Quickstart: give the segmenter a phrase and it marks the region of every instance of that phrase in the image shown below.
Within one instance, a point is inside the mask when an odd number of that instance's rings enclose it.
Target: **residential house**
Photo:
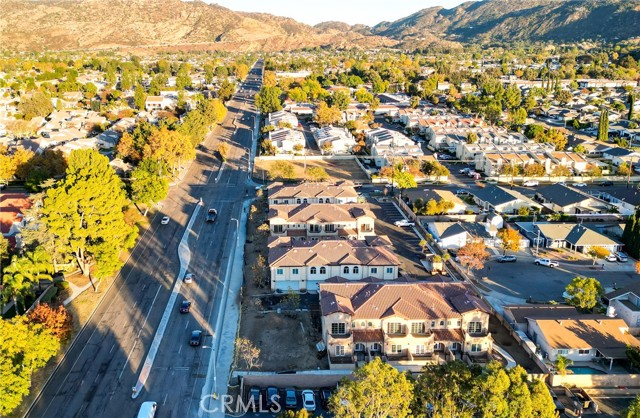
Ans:
[[[368,278],[383,280],[393,280],[397,278],[400,262],[393,252],[386,246],[369,246],[366,241],[354,240],[297,241],[285,239],[285,241],[271,246],[269,250],[268,261],[271,274],[271,291],[285,292],[289,290],[318,292],[320,283],[330,278],[337,277],[352,281]]]
[[[599,232],[594,228],[585,224],[569,223],[549,223],[545,222],[527,223],[516,223],[520,230],[534,241],[538,240],[538,246],[545,248],[565,248],[586,254],[593,247],[603,247],[613,253],[620,250],[623,245],[610,237]]]
[[[564,305],[538,304],[535,305],[527,304],[515,305],[504,306],[503,313],[504,318],[511,327],[516,331],[526,332],[528,328],[528,318],[549,319],[561,319],[578,315],[578,311],[574,306]]]
[[[487,246],[491,246],[495,245],[498,231],[497,227],[493,224],[489,222],[479,223],[481,222],[428,222],[427,228],[440,248],[445,249],[459,249],[471,241],[482,240]]]
[[[616,207],[619,213],[623,215],[630,215],[634,213],[636,207],[640,205],[640,190],[636,188],[627,189],[626,187],[604,187],[595,190],[591,189],[589,192],[594,198],[602,200]]]
[[[604,298],[608,305],[607,316],[614,317],[622,319],[630,329],[630,332],[634,335],[640,335],[640,283],[635,283],[623,288],[615,290],[606,294]]]
[[[536,189],[535,199],[542,202],[543,206],[557,213],[576,214],[606,213],[610,206],[605,202],[576,189],[560,184],[552,184],[550,185],[541,187]]]
[[[268,132],[268,137],[272,144],[276,149],[276,154],[299,153],[304,152],[306,142],[303,133],[295,129],[283,128]]]
[[[446,214],[462,214],[469,210],[469,206],[450,190],[440,189],[426,189],[422,190],[416,189],[411,189],[404,192],[404,198],[410,202],[414,202],[420,198],[425,204],[431,200],[438,202],[441,201],[446,201],[452,203],[453,207],[446,212]]]
[[[314,138],[318,146],[324,153],[325,149],[332,154],[350,154],[353,148],[357,143],[354,137],[346,128],[342,128],[331,126],[327,126],[313,131]]]
[[[331,368],[353,368],[379,356],[397,368],[418,371],[426,364],[462,359],[468,362],[486,362],[492,352],[493,343],[489,328],[490,309],[473,292],[470,286],[462,283],[449,282],[443,283],[414,283],[366,281],[354,282],[340,281],[320,283],[320,306],[322,318],[322,336],[327,348]]]
[[[149,112],[156,110],[162,110],[165,108],[166,104],[165,98],[162,96],[147,96],[146,100],[145,101],[145,109],[148,113]]]
[[[375,236],[374,227],[375,216],[367,204],[350,204],[333,205],[308,203],[299,205],[275,205],[270,208],[268,216],[271,234],[275,236],[288,236],[306,240],[333,238],[364,239],[368,236]]]
[[[266,125],[272,126],[276,128],[285,127],[296,128],[298,125],[298,118],[293,114],[289,112],[285,111],[278,111],[269,114],[266,121]]]
[[[521,193],[515,190],[493,185],[487,185],[486,187],[470,191],[476,204],[485,210],[492,210],[497,213],[512,214],[516,214],[520,208],[541,208],[540,204],[525,196]]]
[[[628,166],[634,162],[640,161],[640,153],[627,149],[617,147],[613,147],[603,151],[602,156],[605,159],[610,161],[615,166],[619,166],[625,162]]]
[[[383,128],[371,130],[366,133],[366,142],[370,146],[371,154],[377,167],[382,167],[388,164],[389,157],[402,156],[423,156],[424,154],[421,147],[415,143],[405,135],[401,133]]]
[[[18,240],[20,229],[24,227],[26,223],[25,215],[25,211],[31,207],[31,201],[27,195],[23,193],[12,193],[4,192],[0,194],[0,229],[4,237],[8,239],[11,246],[16,247],[21,246]]]
[[[314,204],[337,204],[358,203],[358,195],[352,182],[348,181],[341,181],[336,183],[314,182],[310,182],[294,184],[272,183],[268,189],[268,201],[270,206],[274,205],[303,204],[307,203]]]

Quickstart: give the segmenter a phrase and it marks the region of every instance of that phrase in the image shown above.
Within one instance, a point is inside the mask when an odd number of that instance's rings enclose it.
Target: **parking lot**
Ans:
[[[320,389],[304,389],[294,388],[296,395],[296,408],[286,406],[286,393],[284,388],[278,388],[278,397],[271,407],[267,405],[267,395],[266,388],[259,387],[260,393],[260,406],[255,411],[249,410],[243,414],[244,409],[243,405],[248,405],[249,394],[252,388],[246,388],[242,403],[234,403],[237,408],[236,414],[226,416],[235,417],[241,416],[246,417],[277,417],[283,410],[288,409],[295,411],[303,408],[302,395],[302,390],[312,390],[314,394],[315,412],[309,412],[309,416],[321,416],[325,418],[329,418],[333,417],[326,407],[326,403],[320,395]]]

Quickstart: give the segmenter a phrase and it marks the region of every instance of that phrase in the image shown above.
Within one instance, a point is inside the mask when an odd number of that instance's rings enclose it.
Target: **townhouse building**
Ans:
[[[297,152],[303,152],[305,147],[306,142],[303,133],[295,129],[285,128],[279,128],[268,133],[268,137],[272,144],[276,149],[276,154],[285,154]]]
[[[415,143],[405,135],[401,133],[383,128],[371,130],[366,133],[366,141],[370,148],[372,157],[377,167],[382,167],[388,164],[388,158],[396,156],[423,156],[424,154],[420,145]]]
[[[300,183],[293,185],[281,183],[272,183],[268,189],[268,202],[270,206],[275,205],[302,204],[337,204],[358,203],[358,194],[352,182],[344,180],[335,183],[315,182]]]
[[[474,294],[469,286],[461,283],[434,283],[380,282],[372,280],[353,282],[342,280],[329,281],[320,284],[320,303],[322,318],[322,335],[328,351],[331,369],[354,368],[378,356],[401,370],[418,370],[426,364],[438,364],[456,359],[461,359],[470,362],[486,362],[492,353],[493,342],[489,329],[489,308]]]
[[[330,126],[329,126],[314,130],[313,135],[318,147],[322,150],[328,149],[330,154],[349,154],[357,143],[355,137],[345,128]]]

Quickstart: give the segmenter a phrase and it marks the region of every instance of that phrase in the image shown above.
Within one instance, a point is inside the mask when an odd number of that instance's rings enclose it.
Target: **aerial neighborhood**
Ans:
[[[55,7],[38,0],[31,6],[50,21],[51,37],[33,37],[21,22],[36,19],[19,0],[8,0],[7,16],[20,30],[0,37],[0,92],[0,390],[0,415],[33,417],[120,416],[167,417],[539,417],[640,416],[640,55],[637,11],[621,9],[595,32],[587,32],[570,2],[540,2],[540,10],[509,2],[510,18],[491,0],[464,3],[451,9],[426,9],[408,19],[370,26],[325,22],[315,26],[263,13],[242,13],[204,2],[138,0],[129,6],[97,0],[94,6],[107,22],[148,8],[148,18],[181,35],[180,41],[130,28],[95,39],[66,31],[86,17],[79,5],[59,5],[63,25],[51,16]],[[551,34],[545,17],[575,12],[576,26]],[[501,19],[512,19],[527,31],[515,34]],[[600,3],[586,0],[580,13],[595,13]],[[158,16],[168,9],[177,11],[172,23]],[[453,16],[474,18],[462,28]],[[222,27],[214,35],[207,21]],[[74,25],[64,20],[77,11]]]

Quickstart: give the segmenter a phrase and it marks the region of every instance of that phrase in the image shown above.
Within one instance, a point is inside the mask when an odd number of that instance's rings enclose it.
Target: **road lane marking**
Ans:
[[[188,320],[187,323],[185,325],[185,330],[188,328],[189,322]]]
[[[130,357],[137,344],[138,340],[138,338],[136,338],[132,347],[128,354],[128,355],[120,373],[118,377],[118,381],[121,381],[121,378],[124,371],[130,359]]]
[[[178,354],[182,353],[181,352],[182,345],[179,346]]]
[[[169,393],[166,393],[163,402],[163,404],[161,405],[165,406],[167,400],[168,394]]]

